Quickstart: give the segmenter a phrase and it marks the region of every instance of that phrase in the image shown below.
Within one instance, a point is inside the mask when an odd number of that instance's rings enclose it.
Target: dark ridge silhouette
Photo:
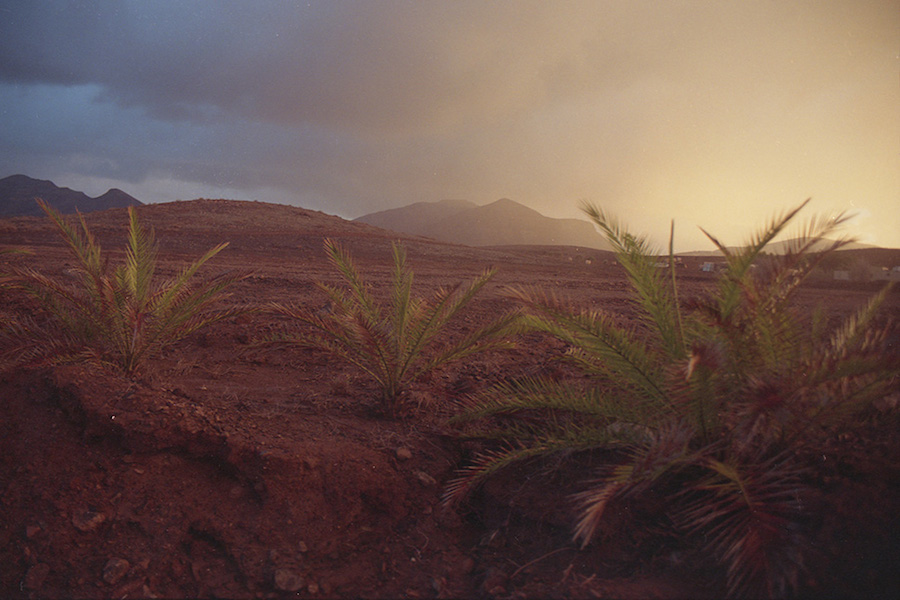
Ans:
[[[608,244],[589,222],[576,219],[558,219],[547,217],[512,200],[504,198],[487,205],[479,206],[464,200],[447,200],[431,203],[420,202],[405,207],[373,213],[360,217],[355,220],[406,234],[423,236],[446,242],[475,246],[511,246],[515,245],[574,246],[608,250]]]
[[[79,211],[84,213],[113,208],[143,205],[140,201],[121,190],[113,188],[97,198],[91,198],[82,192],[55,185],[52,181],[35,179],[24,175],[19,174],[0,179],[0,217],[23,216],[40,216],[44,214],[34,200],[38,197],[63,214],[70,214]]]

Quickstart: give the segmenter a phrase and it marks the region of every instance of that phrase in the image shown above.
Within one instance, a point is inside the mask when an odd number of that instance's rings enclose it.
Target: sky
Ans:
[[[807,218],[846,210],[856,215],[845,231],[867,243],[900,248],[900,0],[591,1],[268,1],[0,1],[0,177],[20,173],[98,196],[114,186],[148,203],[205,197],[287,203],[348,218],[422,201],[464,199],[483,205],[507,197],[554,218],[582,217],[580,201],[592,201],[661,245],[667,245],[670,219],[675,219],[675,250],[712,249],[698,225],[730,245],[745,241],[771,218],[811,197]]]

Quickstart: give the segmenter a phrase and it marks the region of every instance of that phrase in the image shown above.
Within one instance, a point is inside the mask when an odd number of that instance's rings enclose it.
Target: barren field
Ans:
[[[636,535],[581,547],[571,541],[571,496],[591,475],[589,458],[554,469],[511,469],[494,479],[457,511],[441,506],[443,486],[483,442],[458,439],[445,421],[459,398],[493,382],[545,371],[568,377],[560,342],[533,333],[520,338],[515,349],[481,355],[444,368],[412,387],[402,419],[387,419],[376,411],[376,388],[359,371],[317,351],[260,347],[252,343],[288,324],[281,319],[257,313],[216,324],[170,348],[133,379],[82,364],[20,370],[0,377],[0,596],[11,598],[297,597],[310,598],[714,598],[723,595],[720,569],[694,560],[673,539],[664,544]],[[200,200],[140,207],[141,223],[154,226],[160,246],[160,275],[172,274],[218,242],[231,242],[200,274],[250,268],[254,275],[236,285],[227,301],[241,306],[276,301],[318,306],[326,302],[314,281],[340,282],[321,250],[323,237],[336,238],[348,248],[378,295],[389,290],[392,236],[383,230],[292,207],[234,201]],[[808,597],[899,597],[894,561],[900,548],[900,445],[896,419],[834,443],[832,478],[822,490],[819,550],[802,587]],[[542,286],[583,305],[602,307],[626,323],[634,318],[628,285],[611,254],[572,247],[473,248],[404,237],[418,295],[429,296],[439,287],[469,281],[487,267],[496,267],[499,274],[451,326],[450,336],[460,336],[513,306],[500,292],[509,285]],[[65,278],[72,262],[45,218],[0,219],[0,249],[24,245],[33,255],[4,257]],[[866,285],[805,286],[798,301],[807,307],[824,306],[832,320],[850,314],[878,289]],[[117,209],[88,215],[88,223],[116,264],[125,242],[126,212]],[[683,295],[698,294],[715,279],[698,268],[705,258],[689,258],[680,273]],[[0,296],[0,317],[29,308],[19,297]],[[900,293],[893,291],[884,316],[900,317]],[[864,451],[868,472],[855,460]]]

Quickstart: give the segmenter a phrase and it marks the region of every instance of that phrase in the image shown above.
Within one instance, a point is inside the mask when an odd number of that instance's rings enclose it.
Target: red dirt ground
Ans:
[[[253,314],[215,325],[169,349],[132,380],[85,364],[23,370],[0,377],[0,594],[12,598],[296,597],[311,598],[673,598],[722,596],[721,571],[687,559],[677,546],[660,547],[634,533],[619,541],[580,548],[570,540],[569,495],[589,473],[566,467],[538,476],[519,468],[497,477],[458,511],[441,508],[442,487],[478,445],[455,438],[444,422],[455,398],[503,378],[562,368],[552,360],[562,348],[554,341],[531,334],[514,349],[481,356],[445,368],[411,389],[406,418],[389,421],[376,411],[374,387],[356,370],[315,351],[261,348],[251,343],[285,324],[277,318]],[[234,287],[229,303],[242,304],[273,301],[324,304],[315,280],[338,281],[321,252],[324,235],[344,242],[379,293],[388,289],[391,233],[298,208],[245,202],[202,200],[141,207],[137,212],[143,224],[154,226],[161,246],[161,274],[171,273],[222,240],[232,243],[204,269],[209,274],[228,269],[253,269],[255,275]],[[834,440],[834,475],[824,490],[819,551],[802,593],[810,597],[868,597],[896,592],[893,558],[900,547],[900,463],[895,420],[851,439]],[[499,268],[498,275],[450,330],[458,336],[512,306],[497,292],[505,285],[538,285],[612,311],[625,322],[632,318],[627,282],[608,253],[574,248],[471,248],[404,237],[419,294],[428,296],[439,286],[470,280],[488,265]],[[9,258],[64,277],[71,261],[45,219],[0,219],[0,247],[28,246],[35,254]],[[810,306],[823,303],[836,320],[861,305],[873,289],[825,286],[804,288],[799,301]],[[117,262],[124,242],[125,211],[111,210],[86,216],[92,230]],[[702,258],[689,259],[681,277],[687,294],[711,284],[711,277],[698,271]],[[0,301],[0,317],[27,306],[6,295]],[[900,295],[893,293],[886,313],[900,317]]]

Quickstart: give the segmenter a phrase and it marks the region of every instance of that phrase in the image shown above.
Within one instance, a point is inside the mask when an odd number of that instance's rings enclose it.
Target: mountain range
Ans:
[[[0,179],[0,217],[25,216],[40,216],[44,214],[34,200],[39,197],[52,207],[65,215],[79,211],[84,213],[111,208],[143,205],[140,201],[119,189],[114,188],[93,199],[82,192],[63,187],[59,187],[50,181],[34,179],[25,175],[17,174]]]
[[[538,212],[512,200],[504,198],[483,206],[464,200],[444,200],[436,202],[419,202],[404,207],[371,213],[355,219],[357,221],[402,233],[432,238],[441,241],[472,246],[499,246],[522,245],[575,246],[607,250],[611,249],[604,239],[589,222],[576,219],[558,219],[547,217]]]

